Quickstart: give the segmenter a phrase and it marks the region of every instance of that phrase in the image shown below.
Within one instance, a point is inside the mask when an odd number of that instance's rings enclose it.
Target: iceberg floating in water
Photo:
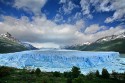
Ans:
[[[99,69],[97,70],[104,68],[102,67],[108,68],[110,66],[115,68],[111,70],[115,70],[116,69],[120,67],[121,68],[120,64],[123,61],[119,61],[119,53],[117,52],[91,52],[85,51],[67,50],[35,50],[33,51],[27,51],[12,53],[4,54],[0,54],[0,65],[15,67],[20,68],[30,67],[33,68],[39,67],[41,70],[50,71],[61,71],[61,72],[70,70],[73,66],[75,66],[80,67],[83,72],[84,73],[94,70]],[[118,64],[116,63],[120,63],[119,64]],[[115,65],[119,65],[117,66]],[[114,67],[118,67],[116,68]]]

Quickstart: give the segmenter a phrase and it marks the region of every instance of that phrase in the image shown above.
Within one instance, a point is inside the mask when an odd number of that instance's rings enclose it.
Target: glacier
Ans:
[[[124,72],[125,70],[125,60],[124,58],[120,58],[119,55],[120,55],[119,52],[96,52],[82,51],[72,50],[54,49],[40,49],[42,50],[37,50],[27,51],[11,53],[4,54],[0,54],[0,65],[2,66],[6,66],[19,68],[23,69],[22,68],[32,69],[39,68],[43,71],[58,71],[62,72],[66,71],[70,71],[73,66],[76,66],[80,68],[82,72],[83,73],[85,74],[91,71],[94,71],[99,70],[101,73],[102,68],[106,68],[109,72],[113,72],[111,71],[113,70],[117,72]]]

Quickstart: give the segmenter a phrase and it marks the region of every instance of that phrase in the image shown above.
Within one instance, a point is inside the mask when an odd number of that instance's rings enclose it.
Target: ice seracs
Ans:
[[[30,67],[31,68],[35,68],[39,67],[41,70],[46,71],[59,71],[61,72],[70,70],[73,67],[71,66],[75,66],[80,67],[83,72],[84,73],[85,73],[93,69],[93,70],[97,69],[101,69],[105,67],[109,68],[109,65],[113,67],[112,68],[111,70],[113,70],[117,69],[118,71],[120,66],[121,68],[121,64],[119,64],[123,61],[120,62],[116,59],[119,59],[119,53],[117,52],[89,52],[73,50],[63,50],[59,49],[61,50],[41,50],[27,51],[14,53],[4,54],[0,54],[0,65],[15,67],[20,68]],[[125,68],[124,66],[123,69]],[[114,69],[113,68],[114,66]]]

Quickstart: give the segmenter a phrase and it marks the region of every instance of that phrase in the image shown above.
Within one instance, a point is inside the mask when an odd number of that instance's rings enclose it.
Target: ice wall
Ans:
[[[13,53],[4,54],[0,54],[0,65],[15,67],[19,68],[30,67],[39,67],[45,69],[61,68],[65,69],[67,68],[71,68],[73,66],[77,66],[81,68],[90,68],[105,64],[105,63],[113,61],[117,59],[118,57],[119,59],[119,53],[117,52],[88,52],[80,51],[64,50],[43,50],[45,51],[39,50],[35,50],[37,51],[28,51]]]

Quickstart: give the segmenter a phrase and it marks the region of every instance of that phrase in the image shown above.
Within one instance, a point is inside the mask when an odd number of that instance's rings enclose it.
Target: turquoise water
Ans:
[[[125,58],[125,54],[120,54],[121,59],[122,58]]]

